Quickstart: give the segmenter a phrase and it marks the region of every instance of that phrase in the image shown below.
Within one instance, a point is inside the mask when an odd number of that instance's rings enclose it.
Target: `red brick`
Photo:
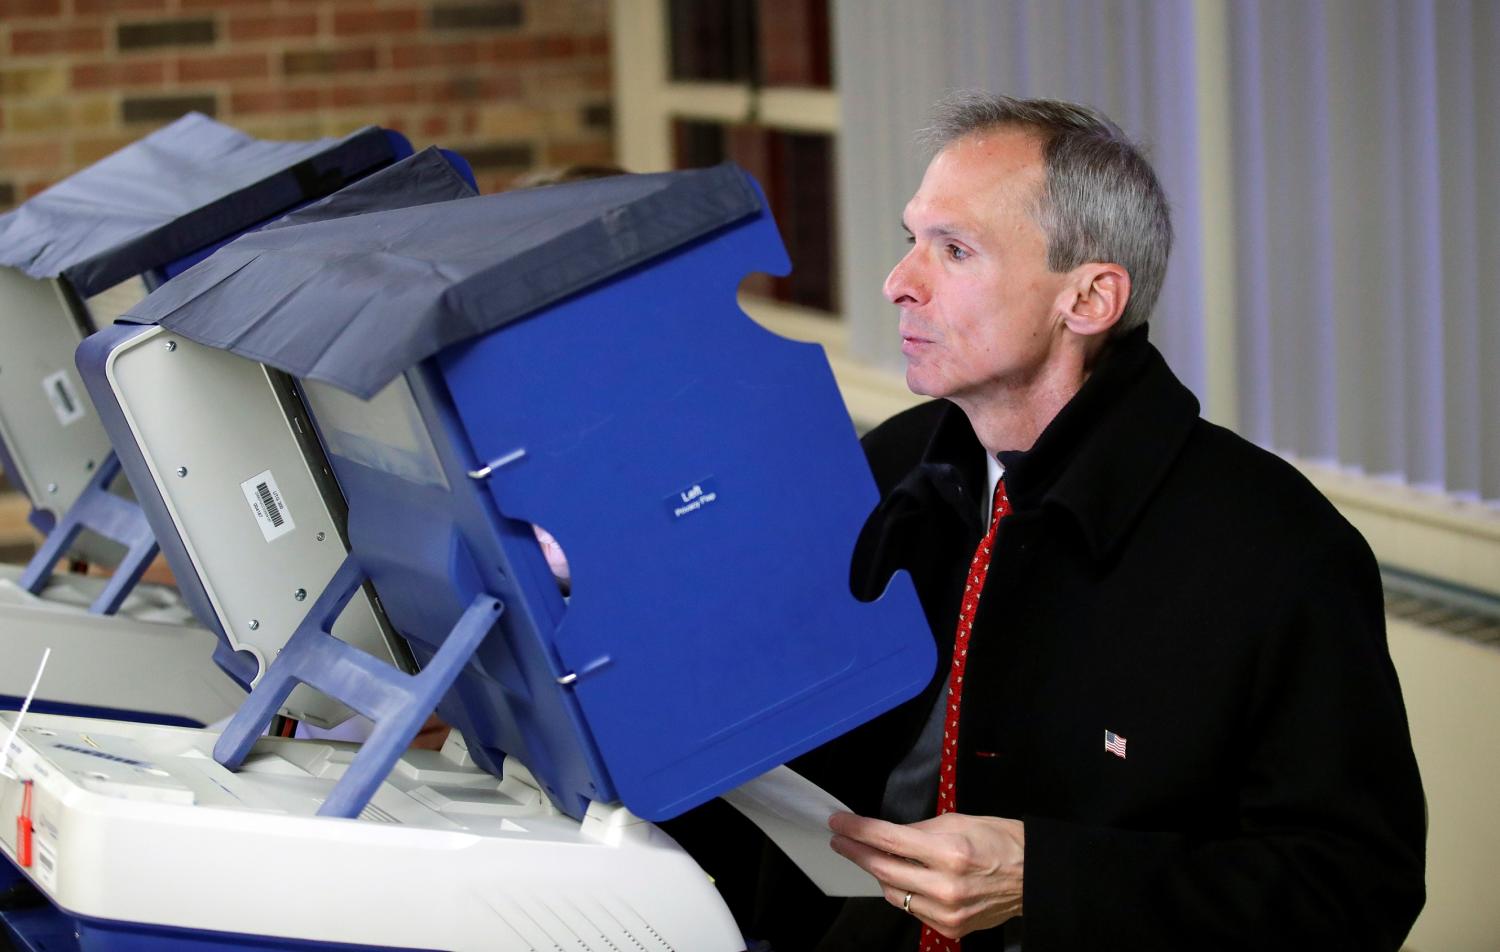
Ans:
[[[0,0],[0,20],[7,20],[24,17],[43,17],[56,16],[62,12],[62,0]]]
[[[497,100],[517,98],[522,94],[522,83],[518,76],[511,74],[490,74],[453,77],[436,82],[429,89],[428,96],[433,101],[441,103],[464,102],[493,102]]]
[[[273,5],[272,0],[178,0],[183,11],[213,10],[226,8],[249,9],[270,9]]]
[[[212,47],[218,39],[218,26],[215,18],[200,15],[190,18],[176,18],[153,20],[134,20],[130,22],[119,22],[115,28],[117,48],[123,52],[150,49],[194,47]]]
[[[55,182],[46,180],[29,182],[23,190],[24,198],[28,200],[55,184]]]
[[[177,63],[178,80],[182,82],[192,82],[255,78],[265,78],[269,76],[269,57],[265,54],[220,55],[178,57]]]
[[[333,19],[334,35],[345,36],[416,31],[422,24],[421,12],[413,8],[401,9],[372,9],[335,11]]]
[[[393,84],[363,84],[352,86],[336,86],[329,93],[329,105],[335,108],[345,108],[357,106],[412,104],[420,100],[420,91],[416,83],[397,83]]]
[[[288,76],[301,76],[347,72],[370,72],[376,69],[378,62],[377,50],[373,47],[362,47],[336,50],[296,50],[284,52],[281,57],[281,72]]]
[[[437,65],[446,66],[467,66],[479,63],[485,52],[479,43],[470,41],[444,44],[426,43],[405,43],[392,46],[392,67],[398,69],[420,68]]]
[[[55,138],[36,142],[24,143],[7,142],[0,145],[0,166],[12,173],[19,170],[44,171],[56,172],[63,163],[63,150],[61,141]]]
[[[391,49],[391,66],[395,69],[406,69],[417,68],[429,65],[435,58],[432,46],[421,44],[396,44]]]
[[[167,74],[167,65],[164,61],[131,59],[115,63],[100,63],[80,64],[72,67],[70,85],[75,91],[125,87],[133,88],[163,85]]]
[[[305,88],[284,90],[236,91],[230,94],[230,111],[235,114],[248,114],[274,112],[296,112],[320,109],[325,98],[319,89]]]
[[[607,55],[610,51],[610,40],[608,34],[601,34],[583,38],[581,41],[583,54],[592,56]]]
[[[317,14],[253,15],[231,14],[228,26],[228,34],[231,41],[238,42],[273,39],[308,37],[315,36],[318,31]]]
[[[168,0],[72,0],[73,12],[78,16],[97,16],[123,12],[162,12],[168,9]]]
[[[569,58],[577,54],[580,45],[573,37],[559,35],[537,36],[500,36],[487,41],[487,52],[492,60],[503,63],[520,63]]]
[[[201,92],[188,92],[174,95],[131,96],[122,99],[119,105],[121,121],[127,125],[135,123],[157,125],[172,121],[191,111],[200,112],[210,117],[216,117],[219,111],[218,96]]]
[[[448,136],[451,124],[447,116],[428,116],[422,120],[419,126],[420,136],[432,138]]]
[[[102,52],[105,47],[105,35],[102,27],[88,27],[39,28],[35,29],[13,28],[10,39],[10,52],[16,55],[31,55],[73,52]]]

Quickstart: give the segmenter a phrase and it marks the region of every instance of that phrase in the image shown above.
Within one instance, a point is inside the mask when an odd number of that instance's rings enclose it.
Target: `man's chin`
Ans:
[[[931,382],[924,379],[920,372],[908,364],[905,376],[906,385],[914,395],[932,397],[940,395],[935,393]]]

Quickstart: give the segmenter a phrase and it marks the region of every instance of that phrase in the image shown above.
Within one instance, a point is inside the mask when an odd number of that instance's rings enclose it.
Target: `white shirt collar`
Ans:
[[[987,526],[992,514],[992,509],[996,486],[1004,474],[1005,468],[994,455],[986,453],[987,471],[987,491],[981,503],[981,518]]]

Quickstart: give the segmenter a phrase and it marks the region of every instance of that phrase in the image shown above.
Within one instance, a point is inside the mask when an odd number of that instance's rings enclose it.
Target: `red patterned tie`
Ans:
[[[939,775],[937,810],[938,815],[956,811],[955,773],[960,705],[967,658],[967,650],[978,602],[988,574],[997,526],[1010,509],[1003,478],[996,485],[991,520],[986,534],[975,551],[966,582],[954,640],[953,657],[948,686],[948,706],[945,714],[943,744]],[[960,941],[946,937],[924,924],[919,945],[920,952],[960,952]]]

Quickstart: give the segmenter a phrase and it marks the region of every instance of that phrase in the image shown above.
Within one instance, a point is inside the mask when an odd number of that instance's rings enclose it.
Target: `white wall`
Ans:
[[[1428,802],[1429,818],[1427,905],[1409,937],[1408,947],[1416,952],[1495,952],[1500,949],[1500,757],[1500,649],[1399,620],[1389,621],[1390,650],[1401,680],[1414,742]]]

